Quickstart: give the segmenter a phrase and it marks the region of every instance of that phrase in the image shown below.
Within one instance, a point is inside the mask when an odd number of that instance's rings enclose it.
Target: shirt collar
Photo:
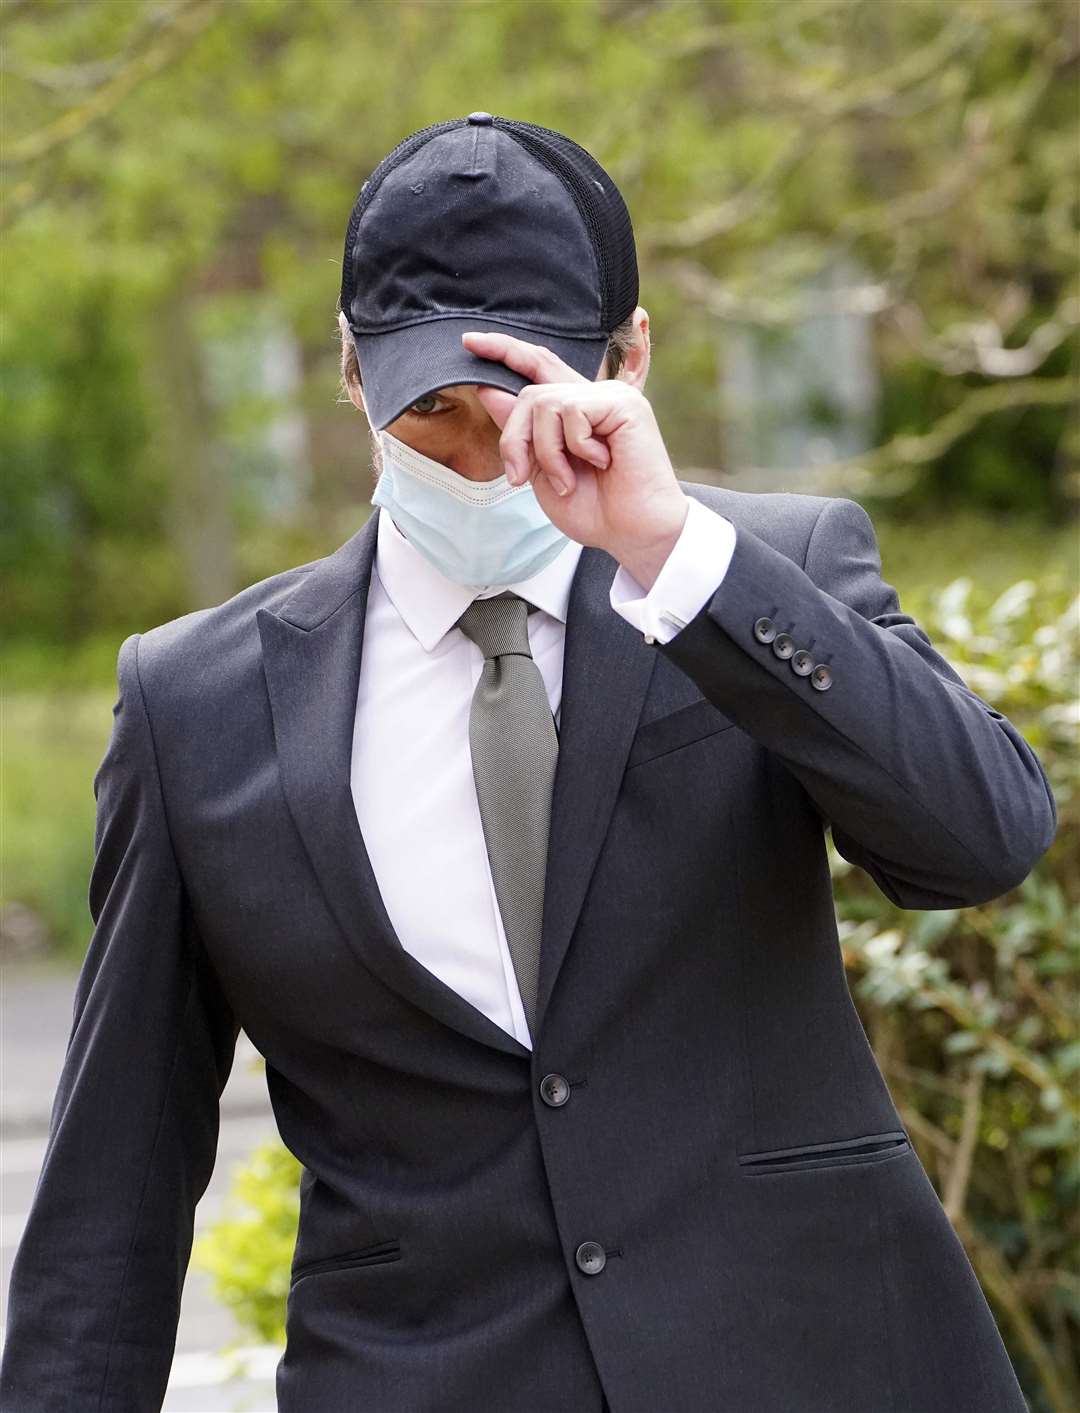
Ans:
[[[496,596],[509,588],[565,625],[571,585],[583,545],[571,539],[547,566],[527,579],[478,591],[449,579],[425,558],[397,527],[384,507],[378,509],[376,568],[381,584],[404,622],[426,651],[431,652],[475,598]]]

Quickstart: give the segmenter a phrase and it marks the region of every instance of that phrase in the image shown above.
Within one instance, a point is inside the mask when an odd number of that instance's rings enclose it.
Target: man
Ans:
[[[644,392],[650,349],[628,214],[610,176],[580,147],[550,130],[476,111],[407,137],[361,188],[347,231],[340,307],[358,358],[350,392],[381,448],[375,514],[340,550],[122,644],[114,734],[97,776],[97,853],[89,890],[95,933],[83,972],[43,1170],[14,1268],[1,1388],[8,1411],[157,1409],[168,1374],[195,1207],[213,1168],[220,1096],[241,1024],[262,1054],[281,1137],[303,1163],[300,1222],[277,1385],[281,1413],[680,1413],[1024,1413],[1023,1397],[974,1274],[901,1123],[849,997],[838,944],[824,832],[902,908],[968,907],[1017,886],[1053,840],[1057,812],[1040,762],[1012,724],[966,687],[885,584],[870,518],[850,499],[738,492],[678,480]],[[617,377],[603,377],[610,334],[632,331]]]

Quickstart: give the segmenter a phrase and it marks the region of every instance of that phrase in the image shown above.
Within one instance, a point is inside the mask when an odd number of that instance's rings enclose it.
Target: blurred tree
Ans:
[[[732,418],[716,394],[735,329],[795,339],[805,320],[844,310],[870,318],[883,389],[873,448],[832,467],[791,467],[790,488],[892,498],[911,511],[964,501],[1051,516],[1075,508],[1078,427],[1066,419],[1075,388],[1077,320],[1075,87],[1080,24],[1069,0],[739,0],[548,0],[540,7],[490,0],[181,1],[94,6],[10,0],[4,9],[4,245],[9,309],[2,358],[8,397],[0,444],[14,489],[2,573],[26,630],[72,638],[94,619],[120,632],[220,598],[241,583],[336,547],[367,513],[367,444],[352,409],[336,405],[336,302],[345,219],[363,178],[405,133],[476,106],[561,128],[596,152],[618,181],[633,212],[656,352],[649,388],[681,475],[754,484],[724,446]],[[305,379],[291,398],[314,452],[309,495],[289,524],[267,523],[251,486],[222,451],[222,410],[190,331],[203,325],[201,307],[242,290],[270,302],[295,332]],[[819,279],[839,261],[862,276],[845,286]],[[821,392],[806,389],[808,427],[822,419]]]

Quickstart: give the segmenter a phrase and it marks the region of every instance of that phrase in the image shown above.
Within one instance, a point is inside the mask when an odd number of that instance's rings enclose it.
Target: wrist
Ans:
[[[621,566],[646,592],[650,591],[681,535],[689,512],[689,498],[681,492],[670,509],[652,520],[642,536],[631,545],[621,546],[611,551]]]

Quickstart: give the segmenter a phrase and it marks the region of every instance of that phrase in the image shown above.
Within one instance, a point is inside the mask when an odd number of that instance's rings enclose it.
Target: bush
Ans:
[[[1080,1216],[1080,1106],[1076,1094],[1080,1058],[1075,983],[1080,966],[1080,801],[1075,743],[1080,655],[1080,602],[1061,579],[1019,581],[992,600],[962,576],[936,594],[906,595],[904,603],[969,686],[1011,720],[1037,752],[1051,781],[1059,814],[1057,840],[1029,877],[1007,895],[978,907],[920,913],[898,909],[830,844],[841,944],[853,996],[902,1119],[964,1245],[995,1314],[1033,1413],[1062,1413],[1080,1406],[1076,1369],[1080,1345]]]
[[[198,1237],[193,1245],[192,1264],[212,1274],[216,1296],[232,1311],[239,1326],[262,1342],[285,1344],[285,1310],[293,1252],[298,1231],[300,1164],[282,1144],[273,1141],[259,1145],[245,1165],[238,1167],[220,1219],[211,1229]]]

